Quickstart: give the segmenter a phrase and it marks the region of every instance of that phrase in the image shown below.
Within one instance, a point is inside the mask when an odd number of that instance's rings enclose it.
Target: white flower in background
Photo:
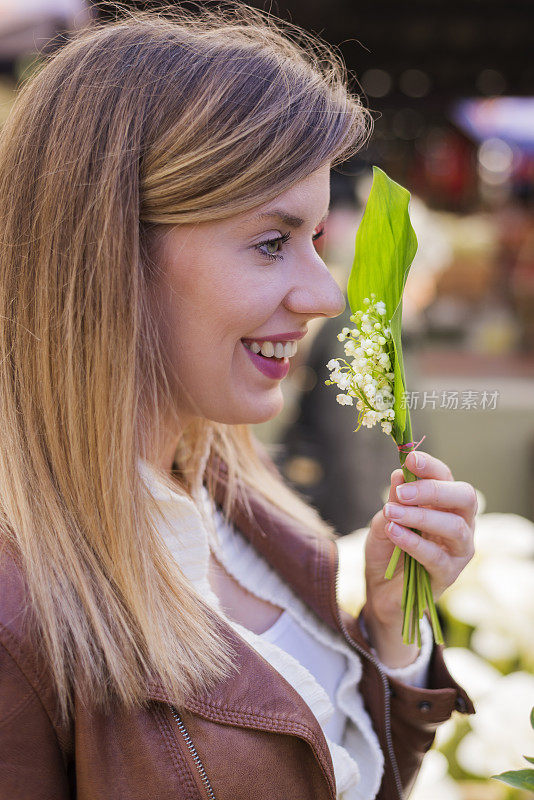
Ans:
[[[371,298],[364,298],[365,311],[359,310],[349,318],[357,325],[353,330],[345,326],[337,337],[340,342],[344,342],[345,355],[353,359],[350,363],[343,358],[331,359],[326,366],[331,373],[330,380],[324,381],[328,385],[335,384],[347,394],[337,394],[336,401],[343,405],[353,405],[352,397],[359,398],[356,404],[359,414],[357,431],[362,425],[370,428],[380,421],[383,432],[390,435],[394,418],[393,401],[393,383],[394,373],[392,372],[393,346],[391,331],[386,324],[386,307],[384,301],[376,301],[376,295],[371,292]]]
[[[444,657],[451,674],[473,699],[477,713],[469,718],[469,731],[456,746],[455,756],[461,768],[484,779],[504,771],[526,768],[522,755],[534,753],[534,736],[529,721],[530,710],[534,704],[534,677],[530,672],[534,663],[534,592],[534,524],[518,515],[495,513],[483,514],[479,513],[475,521],[475,557],[441,599],[441,603],[453,617],[474,627],[470,642],[471,651],[465,648],[445,648]],[[465,719],[458,715],[437,728],[435,747],[448,747],[458,733],[464,731]],[[519,669],[520,670],[504,676],[500,670]],[[485,506],[483,495],[481,507]]]
[[[487,626],[482,626],[474,630],[471,637],[470,644],[474,651],[490,661],[498,662],[515,660],[518,650],[517,643],[509,632],[505,633],[501,631],[495,630]]]
[[[426,754],[416,781],[409,796],[411,800],[462,800],[463,796],[458,786],[448,774],[448,761],[443,754],[435,750],[431,750]]]
[[[447,667],[454,678],[465,690],[477,706],[480,699],[493,691],[497,683],[503,676],[499,671],[468,649],[460,647],[446,647],[443,654]]]
[[[479,698],[486,694],[502,676],[500,672],[477,655],[466,648],[458,647],[447,647],[443,654],[447,667],[454,678],[466,691],[473,701],[476,707]],[[455,714],[437,728],[434,746],[439,749],[447,745],[457,733],[459,724],[463,726],[465,719]]]
[[[534,523],[517,514],[509,513],[486,513],[483,518],[483,525],[479,527],[477,535],[477,553],[482,556],[491,556],[496,555],[523,559],[534,558]]]
[[[475,628],[471,640],[471,646],[483,657],[495,662],[518,658],[526,665],[534,665],[534,524],[518,515],[490,513],[478,515],[475,522],[475,556],[439,601],[453,617]]]
[[[522,756],[534,753],[534,735],[529,720],[530,710],[534,704],[534,676],[525,672],[516,672],[501,677],[491,686],[491,690],[480,696],[476,705],[476,714],[469,719],[472,730],[461,740],[456,751],[456,758],[462,768],[481,777],[488,777],[508,770],[523,769],[527,766]]]

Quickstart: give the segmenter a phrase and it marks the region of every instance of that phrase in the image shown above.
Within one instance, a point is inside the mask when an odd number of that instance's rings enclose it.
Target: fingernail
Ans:
[[[415,486],[408,484],[404,484],[396,487],[397,498],[404,500],[410,500],[415,499],[417,494],[417,490]]]
[[[401,528],[392,522],[386,526],[388,533],[392,538],[397,539],[401,539],[403,532]]]
[[[386,517],[397,519],[401,519],[404,515],[404,509],[401,507],[390,503],[386,503],[384,507],[384,513]]]
[[[417,453],[415,455],[415,464],[416,468],[420,469],[424,468],[426,461],[425,457],[423,454]]]

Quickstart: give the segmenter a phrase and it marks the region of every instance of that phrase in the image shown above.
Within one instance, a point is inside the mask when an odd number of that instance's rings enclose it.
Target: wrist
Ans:
[[[385,666],[393,669],[406,667],[415,661],[419,653],[419,647],[415,644],[404,644],[402,637],[402,618],[400,614],[385,621],[375,614],[370,604],[366,603],[362,611],[363,620],[368,633],[369,642],[375,651],[380,662]]]

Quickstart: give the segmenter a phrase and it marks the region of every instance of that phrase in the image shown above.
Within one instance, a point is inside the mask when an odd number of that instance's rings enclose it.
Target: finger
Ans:
[[[420,479],[401,486],[396,486],[397,501],[411,506],[422,505],[452,510],[459,514],[470,524],[477,510],[477,495],[471,484],[460,481],[446,481],[430,479]]]
[[[451,554],[458,556],[467,556],[471,557],[474,550],[473,541],[473,532],[463,517],[454,513],[425,508],[404,506],[400,504],[388,502],[384,508],[384,514],[387,520],[396,522],[407,528],[417,528],[424,536],[438,537],[446,542]]]
[[[389,543],[390,541],[385,534],[385,526],[387,522],[383,512],[384,511],[383,507],[376,512],[371,521],[371,527],[378,538]],[[401,469],[396,469],[391,474],[389,493],[387,502],[395,502],[397,499],[395,491],[397,486],[404,482],[404,476]]]
[[[453,557],[444,550],[436,543],[410,531],[396,523],[390,523],[386,528],[386,532],[391,541],[419,562],[427,571],[434,582],[444,588],[451,583],[458,571],[454,566]]]
[[[389,543],[392,541],[385,535],[385,526],[388,521],[384,515],[384,508],[382,507],[373,516],[370,526],[375,536],[382,541]],[[404,482],[404,476],[401,469],[396,469],[391,474],[389,493],[387,502],[395,502],[397,499],[395,491],[397,486]]]
[[[452,481],[453,477],[450,468],[441,460],[425,452],[419,450],[410,452],[405,460],[405,464],[412,473],[418,477],[423,478],[434,478],[440,480],[445,480]]]
[[[395,469],[391,474],[390,490],[389,491],[388,502],[397,502],[396,487],[400,485],[405,482],[404,475],[401,469]]]

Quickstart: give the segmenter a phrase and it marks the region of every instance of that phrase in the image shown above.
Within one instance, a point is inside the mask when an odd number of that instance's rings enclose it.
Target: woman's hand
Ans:
[[[420,480],[405,483],[402,468],[392,472],[388,502],[372,519],[365,550],[367,599],[364,609],[364,617],[371,641],[383,663],[389,666],[405,666],[415,659],[418,646],[402,644],[402,616],[403,560],[402,555],[392,580],[385,580],[384,575],[395,545],[419,561],[429,573],[434,600],[438,598],[455,580],[474,554],[474,525],[478,506],[476,492],[468,482],[454,481],[449,466],[424,452],[410,452],[404,465]],[[397,496],[396,489],[401,486],[415,490],[415,497],[411,499]],[[420,530],[421,535],[411,532],[409,528]],[[393,527],[389,530],[389,523],[394,521]]]

